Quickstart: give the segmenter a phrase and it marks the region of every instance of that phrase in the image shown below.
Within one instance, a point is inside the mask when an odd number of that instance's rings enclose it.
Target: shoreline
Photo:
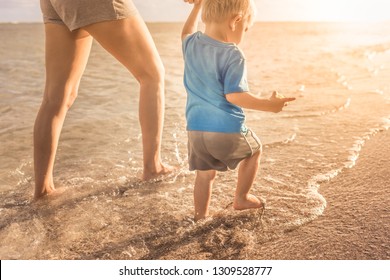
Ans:
[[[390,177],[388,172],[390,165],[390,132],[386,130],[379,133],[366,142],[354,167],[343,171],[339,176],[328,182],[322,184],[319,191],[324,196],[328,203],[323,215],[311,222],[291,232],[285,234],[282,238],[262,244],[259,249],[259,253],[251,257],[255,259],[304,260],[390,260],[390,197],[388,193],[390,186]]]

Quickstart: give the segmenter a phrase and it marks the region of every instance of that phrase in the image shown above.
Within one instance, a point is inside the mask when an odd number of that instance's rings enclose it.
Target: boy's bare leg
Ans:
[[[164,112],[164,80],[165,70],[152,38],[144,22],[140,16],[135,16],[127,19],[96,23],[86,27],[85,28],[98,42],[130,71],[138,81],[140,85],[139,118],[142,132],[143,146],[143,158],[144,164],[143,179],[148,180],[167,173],[171,172],[172,168],[163,164],[161,160],[161,142]]]
[[[194,191],[194,203],[195,209],[194,220],[197,221],[204,218],[208,216],[209,212],[209,205],[211,196],[212,186],[214,182],[216,174],[216,170],[210,170],[206,171],[196,171],[196,177]]]
[[[34,157],[35,187],[34,198],[37,199],[54,192],[53,173],[54,160],[63,123],[67,112],[76,98],[79,84],[87,62],[91,47],[92,39],[85,31],[70,32],[65,26],[56,24],[45,24],[46,41],[45,45],[46,65],[46,79],[45,90],[42,103],[35,122],[34,131]]]
[[[235,195],[233,205],[234,209],[239,210],[243,210],[253,208],[262,208],[262,203],[256,196],[249,194],[250,188],[251,188],[259,168],[259,163],[261,154],[260,150],[250,157],[242,161],[239,168],[238,175],[238,181]]]

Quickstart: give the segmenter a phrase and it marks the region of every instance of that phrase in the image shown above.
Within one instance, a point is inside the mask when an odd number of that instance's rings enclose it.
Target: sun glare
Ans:
[[[388,11],[390,10],[390,1],[374,0],[369,1],[365,0],[327,0],[325,1],[309,1],[318,14],[318,17],[323,20],[338,21],[379,21],[386,20],[390,19]]]
[[[259,20],[270,20],[293,21],[354,21],[367,22],[390,21],[390,0],[304,0],[277,0],[279,1],[258,0],[259,14]]]

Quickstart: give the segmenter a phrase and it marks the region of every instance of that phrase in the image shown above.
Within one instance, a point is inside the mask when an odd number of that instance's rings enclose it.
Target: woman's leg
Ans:
[[[42,103],[35,122],[34,131],[34,160],[35,182],[35,191],[34,196],[36,199],[54,192],[53,173],[53,169],[57,147],[61,131],[66,114],[76,98],[79,84],[87,62],[91,47],[92,39],[87,32],[80,30],[71,33],[65,26],[56,24],[45,24],[45,29],[46,41],[45,45],[46,79],[45,89]]]
[[[164,113],[164,68],[152,38],[144,22],[140,16],[135,16],[126,19],[102,22],[90,25],[84,28],[109,52],[131,72],[140,84],[139,118],[142,132],[143,146],[143,162],[144,166],[143,175],[144,180],[151,179],[159,175],[167,173],[171,171],[170,167],[164,165],[161,160],[161,143]]]

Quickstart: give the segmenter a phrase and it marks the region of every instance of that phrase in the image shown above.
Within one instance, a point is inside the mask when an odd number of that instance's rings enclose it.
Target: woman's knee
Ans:
[[[56,87],[47,87],[46,91],[45,92],[43,100],[43,104],[53,110],[61,110],[63,109],[68,110],[71,108],[75,101],[78,95],[77,91],[78,90],[66,88],[68,87],[54,86]]]
[[[66,108],[69,110],[72,106],[77,98],[78,94],[77,91],[75,91],[71,93],[68,97],[65,103]]]
[[[142,72],[135,77],[141,85],[151,85],[160,86],[164,85],[165,75],[165,68],[163,64],[161,63],[156,63],[155,65],[151,65],[145,66],[144,72],[143,70]]]

